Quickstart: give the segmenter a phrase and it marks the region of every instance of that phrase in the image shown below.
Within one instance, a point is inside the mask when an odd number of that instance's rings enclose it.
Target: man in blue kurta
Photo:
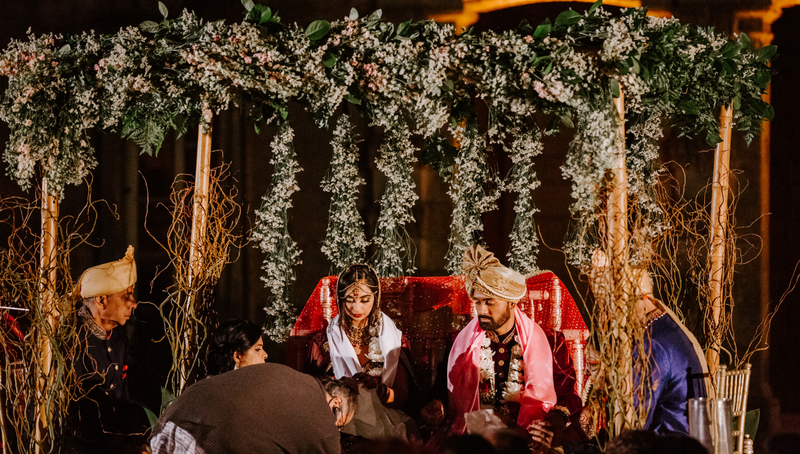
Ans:
[[[649,371],[645,378],[648,412],[644,428],[660,434],[676,433],[688,435],[688,398],[707,397],[707,390],[710,386],[708,368],[703,351],[693,334],[683,325],[675,314],[654,296],[651,278],[646,270],[627,268],[626,273],[637,299],[637,304],[634,313],[645,323],[644,348],[649,354]],[[607,256],[601,251],[595,251],[592,260],[592,289],[596,296],[606,294],[613,284],[611,283]],[[634,380],[637,388],[642,379],[635,371]],[[633,357],[635,362],[638,356],[638,348],[634,347]],[[634,404],[639,405],[637,398]]]
[[[649,406],[645,428],[660,434],[677,433],[688,435],[689,431],[687,409],[688,398],[707,397],[707,385],[708,371],[704,355],[695,337],[678,319],[676,315],[659,301],[642,296],[655,307],[648,311],[647,318],[648,327],[645,336],[649,335],[650,353],[650,373],[648,380],[652,394],[649,400]]]

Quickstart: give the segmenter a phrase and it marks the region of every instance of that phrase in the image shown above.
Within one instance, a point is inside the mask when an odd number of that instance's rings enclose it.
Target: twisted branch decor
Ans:
[[[235,186],[230,185],[229,164],[223,164],[210,170],[207,212],[205,216],[207,221],[206,234],[198,239],[203,243],[195,246],[195,250],[203,256],[194,266],[190,261],[192,213],[194,209],[193,184],[180,176],[173,182],[169,206],[160,206],[171,213],[172,219],[165,244],[148,230],[149,235],[168,253],[175,283],[167,289],[168,295],[157,306],[164,321],[165,337],[171,347],[172,365],[167,380],[167,387],[177,396],[196,379],[201,365],[201,350],[214,327],[209,325],[209,318],[213,309],[213,290],[225,266],[238,258],[238,252],[243,245],[243,237],[236,232],[241,215],[241,207],[236,200]]]

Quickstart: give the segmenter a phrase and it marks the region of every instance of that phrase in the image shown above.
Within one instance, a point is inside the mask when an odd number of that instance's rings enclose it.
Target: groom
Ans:
[[[538,430],[557,400],[553,382],[553,357],[548,341],[542,329],[517,307],[517,303],[526,295],[525,279],[521,274],[502,265],[494,255],[476,244],[465,252],[462,270],[465,274],[466,289],[478,314],[457,336],[448,359],[447,380],[449,395],[449,414],[454,417],[453,432],[462,433],[465,429],[465,413],[483,409],[492,409],[507,423],[532,431]]]

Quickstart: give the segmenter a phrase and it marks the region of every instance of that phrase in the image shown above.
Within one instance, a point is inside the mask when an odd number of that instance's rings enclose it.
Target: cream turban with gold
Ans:
[[[465,252],[462,264],[462,270],[465,274],[465,284],[467,292],[471,297],[473,290],[478,290],[492,297],[516,303],[525,296],[526,290],[525,278],[520,273],[502,265],[493,253],[487,251],[479,245],[472,245]]]
[[[134,247],[129,245],[125,255],[122,259],[112,262],[106,263],[89,268],[85,270],[79,279],[73,294],[75,300],[85,299],[86,298],[109,295],[123,291],[136,283],[137,275],[134,257]]]

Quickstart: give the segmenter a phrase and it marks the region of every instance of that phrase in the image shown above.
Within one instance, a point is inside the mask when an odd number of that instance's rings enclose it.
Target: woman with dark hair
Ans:
[[[233,319],[222,323],[213,335],[206,356],[206,368],[208,376],[217,375],[246,366],[265,362],[268,356],[263,347],[262,330],[258,325],[248,320]]]
[[[401,426],[404,433],[408,425],[408,417],[391,409],[408,409],[409,391],[416,388],[412,378],[410,362],[408,358],[409,344],[393,321],[380,310],[381,290],[377,273],[367,264],[352,264],[339,275],[336,291],[338,314],[324,331],[315,335],[311,347],[312,365],[318,375],[334,375],[337,379],[345,376],[355,378],[368,392],[362,394],[361,400],[367,399],[369,395],[376,396],[377,406],[390,407],[383,414],[386,423],[370,427],[357,426],[354,434],[370,438],[381,438],[387,436],[407,436],[393,432],[395,427]],[[361,422],[357,413],[352,423],[358,426]],[[371,402],[362,402],[361,407],[372,407]]]

